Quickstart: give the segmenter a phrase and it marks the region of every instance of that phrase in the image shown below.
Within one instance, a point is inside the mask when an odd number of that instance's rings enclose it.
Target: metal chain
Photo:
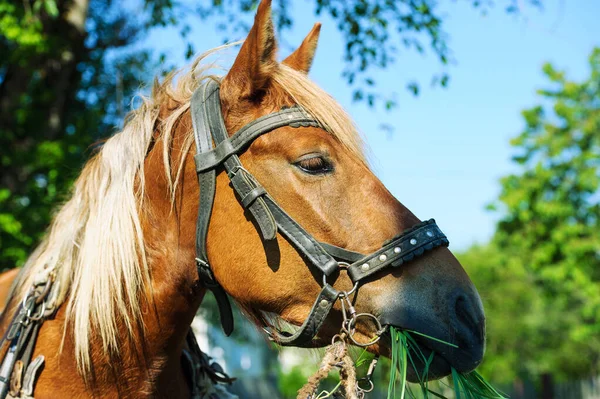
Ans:
[[[385,331],[377,317],[369,312],[358,313],[355,308],[350,297],[357,289],[357,283],[349,292],[343,291],[338,294],[338,298],[340,301],[343,319],[340,332],[332,337],[331,346],[328,352],[334,347],[342,348],[343,353],[347,352],[348,342],[360,347],[367,347],[378,342]],[[352,393],[346,392],[349,397],[360,399],[364,399],[366,394],[373,391],[374,387],[374,383],[372,378],[379,360],[379,356],[375,356],[372,360],[365,376],[357,380]],[[355,337],[357,323],[360,318],[372,319],[376,327],[375,338],[367,343],[358,342]],[[337,397],[338,391],[342,385],[343,379],[334,389],[328,392],[324,391],[318,394],[315,392],[308,398],[313,399],[331,398]],[[341,356],[337,355],[335,361],[331,362],[328,367],[334,367],[340,369],[340,374],[346,371],[348,365],[343,361]]]
[[[368,347],[378,342],[386,329],[381,324],[378,318],[373,314],[364,312],[359,314],[354,307],[348,293],[344,292],[340,292],[339,297],[341,305],[343,318],[341,330],[344,332],[354,345],[361,347]],[[373,321],[376,327],[375,338],[367,343],[358,342],[355,338],[357,321],[362,318],[365,319],[369,319]]]

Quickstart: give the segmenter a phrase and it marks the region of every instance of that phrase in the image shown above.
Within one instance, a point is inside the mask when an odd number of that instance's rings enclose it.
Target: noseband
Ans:
[[[337,299],[341,299],[344,316],[346,321],[344,300],[372,275],[388,267],[397,267],[436,247],[448,245],[448,240],[432,219],[417,225],[388,241],[376,252],[366,255],[318,241],[281,208],[251,173],[244,169],[238,156],[258,137],[280,127],[324,127],[298,105],[259,118],[243,127],[230,137],[226,129],[221,109],[218,81],[208,80],[197,89],[191,100],[191,112],[197,153],[194,158],[200,187],[200,194],[196,232],[196,262],[201,283],[213,292],[218,304],[222,326],[227,336],[233,331],[233,320],[231,307],[227,294],[215,278],[209,262],[206,246],[207,233],[215,197],[217,168],[223,166],[242,207],[252,215],[263,240],[275,240],[277,231],[286,238],[309,264],[319,270],[323,277],[321,290],[307,318],[299,329],[293,334],[272,329],[267,330],[273,340],[282,345],[293,346],[310,346]],[[339,292],[326,280],[342,269],[346,269],[354,287],[350,292]],[[352,313],[348,328],[352,329],[361,314]]]

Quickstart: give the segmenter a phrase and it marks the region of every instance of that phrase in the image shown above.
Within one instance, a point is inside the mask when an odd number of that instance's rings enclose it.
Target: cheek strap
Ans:
[[[225,292],[215,278],[210,266],[206,245],[209,223],[215,196],[216,184],[216,168],[224,167],[236,195],[243,207],[247,209],[258,226],[261,236],[265,240],[274,240],[278,231],[287,238],[312,265],[328,276],[337,268],[337,262],[320,246],[316,240],[292,219],[267,193],[251,174],[244,169],[237,154],[242,152],[259,136],[283,126],[300,127],[319,127],[320,124],[299,107],[294,107],[261,117],[242,128],[230,137],[225,127],[221,111],[218,82],[210,79],[194,93],[191,102],[191,110],[197,154],[194,156],[200,188],[200,195],[196,231],[196,260],[199,277],[202,284],[213,292],[218,303],[223,330],[228,335],[233,331],[233,318],[229,301]]]

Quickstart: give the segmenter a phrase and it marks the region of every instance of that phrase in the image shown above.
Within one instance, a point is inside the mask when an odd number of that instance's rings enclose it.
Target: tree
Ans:
[[[139,26],[132,24],[124,14],[112,11],[110,0],[79,0],[69,1],[43,0],[19,2],[0,0],[0,152],[2,172],[0,179],[0,269],[10,268],[23,262],[34,245],[39,241],[51,217],[51,209],[63,198],[93,143],[111,134],[122,118],[121,111],[142,82],[147,79],[144,70],[150,62],[148,51],[137,51],[107,59],[109,51],[130,44],[141,30]]]
[[[516,154],[513,159],[521,170],[501,179],[502,190],[497,206],[503,214],[491,243],[485,247],[474,247],[461,257],[482,294],[488,319],[488,348],[483,368],[497,380],[510,380],[516,377],[537,379],[541,376],[547,386],[551,375],[560,379],[574,379],[596,374],[600,362],[600,49],[596,48],[589,58],[591,73],[589,78],[581,82],[570,81],[564,73],[547,64],[542,68],[550,83],[549,88],[538,91],[543,103],[523,112],[525,130],[512,141]]]
[[[554,327],[563,338],[586,347],[587,361],[571,365],[565,358],[561,368],[572,375],[588,373],[591,367],[596,367],[600,358],[600,100],[600,49],[596,48],[589,57],[591,76],[583,82],[569,81],[564,74],[547,63],[543,69],[553,86],[538,92],[547,103],[523,111],[526,128],[512,143],[519,151],[513,160],[524,170],[521,174],[510,175],[502,180],[501,202],[506,208],[506,215],[498,225],[497,241],[499,246],[513,248],[521,255],[524,264],[536,278],[536,282],[554,307],[575,318],[572,323],[561,323]]]
[[[355,101],[364,101],[369,105],[382,104],[387,110],[397,106],[393,93],[386,93],[377,87],[377,70],[386,68],[394,64],[399,55],[404,51],[415,51],[422,54],[430,51],[441,66],[440,72],[431,78],[431,84],[446,87],[450,79],[448,67],[453,60],[451,49],[447,46],[447,36],[436,0],[311,0],[315,15],[329,15],[335,22],[345,41],[344,56],[345,67],[342,74],[347,83],[354,87],[353,96]],[[189,31],[189,15],[198,16],[203,19],[209,18],[213,20],[225,39],[243,37],[250,27],[244,16],[255,11],[260,0],[211,0],[208,5],[195,2],[189,4],[184,1],[171,7],[167,19],[161,12],[162,20],[180,21],[182,34]],[[498,2],[491,0],[469,0],[471,4],[485,14],[495,6],[503,6],[506,13],[519,14],[525,2],[541,9],[543,1],[539,0],[505,0]],[[291,9],[295,4],[288,0],[273,0],[275,23],[280,32],[290,28],[294,25]],[[420,92],[419,85],[414,79],[406,83],[406,89],[416,95]],[[145,0],[149,3],[161,4],[169,0],[155,1]]]

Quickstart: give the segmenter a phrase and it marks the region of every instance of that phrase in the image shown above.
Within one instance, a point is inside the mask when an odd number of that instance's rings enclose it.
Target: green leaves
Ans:
[[[524,131],[510,142],[517,153],[513,158],[520,170],[500,180],[502,188],[499,200],[502,211],[495,236],[488,247],[474,247],[461,257],[483,298],[488,320],[488,348],[482,368],[496,380],[509,380],[519,377],[536,378],[545,372],[563,378],[581,378],[597,368],[600,354],[600,136],[600,49],[595,49],[590,57],[590,78],[580,82],[570,80],[566,74],[548,63],[543,68],[551,87],[538,91],[543,103],[523,111]]]
[[[35,14],[30,10],[26,10],[17,6],[12,2],[5,0],[0,1],[0,37],[4,37],[9,43],[14,43],[14,45],[22,47],[20,53],[24,53],[29,51],[36,52],[40,52],[47,48],[46,37],[42,30],[42,24],[39,18],[39,15]]]
[[[55,0],[42,0],[19,2],[0,0],[0,137],[0,162],[2,169],[0,176],[0,270],[22,265],[49,225],[53,210],[67,195],[74,177],[79,173],[92,145],[100,139],[112,134],[124,116],[122,110],[129,107],[131,97],[147,79],[153,63],[147,52],[130,50],[124,55],[113,51],[127,46],[138,38],[141,28],[120,10],[121,5],[105,0],[90,1],[88,10],[77,10],[87,16],[89,32],[81,32],[73,27],[67,2]],[[121,77],[116,85],[116,76]]]

